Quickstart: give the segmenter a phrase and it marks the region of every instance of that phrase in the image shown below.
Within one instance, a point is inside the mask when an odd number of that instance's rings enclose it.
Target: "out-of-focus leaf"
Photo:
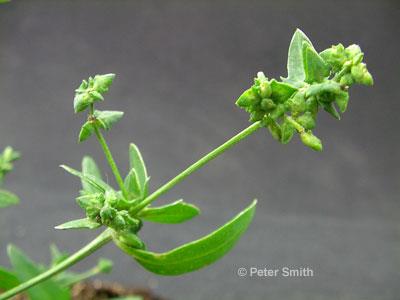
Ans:
[[[16,276],[12,272],[0,267],[0,289],[4,291],[5,291],[19,285],[20,282]]]
[[[2,208],[17,204],[19,203],[19,197],[14,194],[8,191],[4,190],[0,190],[0,208]]]
[[[31,259],[26,256],[22,251],[13,245],[9,245],[8,250],[8,255],[10,259],[14,271],[18,279],[22,282],[24,282],[38,275],[42,272],[42,268],[34,263]],[[71,296],[69,290],[60,286],[54,281],[51,279],[49,279],[27,290],[31,300],[54,300],[56,295],[57,300],[70,300]]]

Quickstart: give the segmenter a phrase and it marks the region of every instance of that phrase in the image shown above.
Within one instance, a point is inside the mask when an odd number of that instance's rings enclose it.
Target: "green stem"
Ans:
[[[263,122],[259,121],[254,123],[212,151],[190,166],[168,182],[162,186],[146,198],[138,205],[130,211],[133,214],[137,213],[155,200],[160,196],[165,193],[173,187],[191,174],[195,171],[227,150],[235,145],[242,140],[262,127],[262,123]]]
[[[146,198],[137,206],[131,212],[136,213],[152,202],[195,171],[203,166],[207,163],[238,143],[240,141],[256,131],[263,126],[261,121],[253,123],[253,124],[236,135],[223,144],[212,151],[190,166],[186,169]],[[93,241],[71,256],[64,261],[45,272],[0,295],[0,300],[4,300],[14,296],[37,284],[46,280],[70,267],[84,258],[88,256],[107,243],[112,239],[112,235],[110,229],[107,229]],[[98,128],[95,128],[97,136],[101,144],[112,169],[117,179],[120,178],[122,185],[121,190],[124,192],[122,179],[117,168],[106,143]]]
[[[124,182],[117,166],[109,148],[102,134],[97,125],[94,125],[94,128],[96,136],[102,148],[104,153],[113,173],[118,184],[125,198],[127,199],[129,195],[125,187]]]
[[[88,256],[104,245],[111,241],[112,237],[111,230],[107,229],[95,239],[74,254],[69,257],[65,260],[58,264],[41,274],[23,283],[14,288],[7,291],[0,295],[0,300],[8,299],[28,289],[33,286],[38,284],[54,276],[75,264],[81,260]]]

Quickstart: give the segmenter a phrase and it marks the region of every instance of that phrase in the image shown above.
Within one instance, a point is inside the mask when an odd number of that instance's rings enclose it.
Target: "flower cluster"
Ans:
[[[322,142],[311,132],[316,126],[317,113],[321,107],[335,118],[340,119],[340,115],[336,108],[343,114],[346,110],[349,98],[348,89],[351,84],[356,83],[367,85],[373,85],[373,80],[364,63],[362,63],[363,55],[359,46],[354,45],[344,48],[341,44],[332,47],[318,54],[307,37],[298,29],[293,37],[289,50],[288,65],[288,77],[278,81],[274,79],[269,80],[262,71],[258,73],[251,88],[247,89],[238,99],[236,104],[250,113],[250,121],[255,122],[259,121],[268,128],[274,138],[284,144],[288,143],[296,132],[300,135],[301,141],[307,146],[317,151],[322,151]]]

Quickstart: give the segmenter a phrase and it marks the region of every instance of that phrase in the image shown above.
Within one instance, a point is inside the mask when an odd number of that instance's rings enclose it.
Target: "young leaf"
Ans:
[[[82,161],[82,174],[87,176],[88,175],[92,176],[101,180],[102,180],[101,172],[93,158],[89,156],[85,156]],[[94,188],[93,187],[93,186],[86,181],[85,180],[81,180],[83,190],[88,192],[90,193],[94,193],[98,192],[98,190]]]
[[[63,230],[72,229],[95,229],[101,226],[101,224],[87,218],[83,218],[85,219],[79,219],[70,221],[60,225],[56,226],[55,229]]]
[[[19,204],[19,197],[14,194],[8,191],[4,190],[0,190],[0,208],[2,208],[17,204],[18,202]]]
[[[5,291],[14,287],[20,284],[20,282],[16,276],[11,272],[1,267],[0,268],[0,290],[1,290]]]
[[[152,207],[146,208],[141,211],[138,216],[144,220],[153,222],[162,223],[170,223],[168,224],[181,223],[191,219],[196,216],[200,214],[200,210],[195,206],[191,204],[184,202],[182,199],[163,206],[157,207]]]
[[[287,67],[288,71],[288,76],[286,80],[290,82],[301,82],[305,80],[306,76],[304,68],[303,59],[303,42],[308,43],[312,48],[312,43],[304,33],[300,29],[296,29],[291,41],[289,48],[288,55]]]
[[[110,186],[100,179],[92,175],[88,174],[84,174],[76,170],[64,165],[59,166],[71,174],[80,178],[94,188],[96,192],[103,192],[103,193],[107,190],[113,190]]]
[[[131,169],[135,169],[138,179],[142,193],[146,193],[144,192],[147,191],[148,187],[148,179],[147,172],[144,161],[140,152],[138,148],[135,144],[131,143],[129,149],[129,155],[130,167]]]
[[[110,130],[112,126],[113,125],[121,119],[124,113],[120,111],[101,111],[95,110],[94,115],[98,122],[101,128],[105,129],[106,130]]]
[[[8,245],[8,254],[15,273],[18,279],[22,282],[26,281],[38,275],[42,272],[42,268],[36,264],[31,260],[19,249],[12,245]],[[49,279],[27,290],[31,300],[54,300],[54,296],[56,295],[58,300],[70,300],[71,296],[69,290],[61,287],[56,282],[51,279]]]
[[[305,81],[308,83],[321,82],[330,75],[330,68],[309,43],[303,41],[303,57],[305,77]]]
[[[133,167],[126,177],[124,181],[124,184],[126,189],[132,198],[140,197],[140,196],[144,194],[141,189],[141,185],[136,171]]]
[[[93,124],[92,123],[88,121],[82,126],[79,134],[79,138],[78,141],[81,142],[85,141],[86,140],[93,134],[94,130]]]
[[[257,201],[255,199],[252,204],[223,226],[210,234],[200,239],[181,246],[165,253],[156,253],[132,248],[117,242],[119,247],[134,258],[138,263],[151,272],[162,275],[178,275],[197,270],[214,262],[226,254],[235,244],[246,230],[251,222],[254,214]]]

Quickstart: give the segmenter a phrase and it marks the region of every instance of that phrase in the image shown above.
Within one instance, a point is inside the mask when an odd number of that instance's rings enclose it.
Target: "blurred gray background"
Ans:
[[[115,72],[117,77],[101,109],[125,110],[125,117],[106,137],[122,170],[127,172],[129,142],[135,142],[142,149],[152,180],[152,191],[210,150],[247,126],[248,115],[234,106],[234,100],[251,84],[256,72],[262,70],[269,78],[286,74],[287,48],[296,26],[306,32],[319,51],[339,42],[360,44],[376,84],[373,88],[352,87],[349,108],[340,123],[321,111],[315,133],[324,141],[325,152],[316,153],[303,146],[296,138],[286,147],[274,141],[266,131],[261,130],[177,186],[158,201],[164,203],[181,197],[201,207],[203,214],[185,225],[162,225],[146,224],[142,232],[150,250],[163,251],[204,235],[225,222],[255,198],[260,199],[254,222],[236,247],[218,263],[194,273],[179,277],[159,277],[145,271],[113,245],[109,245],[78,266],[77,270],[93,265],[99,256],[111,257],[116,264],[112,275],[104,278],[136,286],[151,286],[157,293],[172,299],[399,299],[400,237],[400,167],[398,128],[400,103],[398,95],[400,5],[397,1],[69,1],[15,1],[0,7],[0,148],[10,144],[23,153],[14,173],[6,179],[7,187],[21,197],[22,205],[0,211],[0,263],[8,266],[5,245],[12,242],[27,251],[35,260],[46,262],[49,257],[47,247],[52,241],[66,251],[74,251],[96,236],[96,232],[84,231],[56,232],[52,226],[84,215],[74,202],[80,182],[57,167],[62,163],[78,168],[83,155],[90,154],[97,159],[112,182],[110,171],[95,140],[77,145],[77,134],[85,116],[73,114],[72,105],[74,90],[83,78],[99,73]],[[314,271],[313,278],[240,278],[236,273],[238,267],[311,267]]]

